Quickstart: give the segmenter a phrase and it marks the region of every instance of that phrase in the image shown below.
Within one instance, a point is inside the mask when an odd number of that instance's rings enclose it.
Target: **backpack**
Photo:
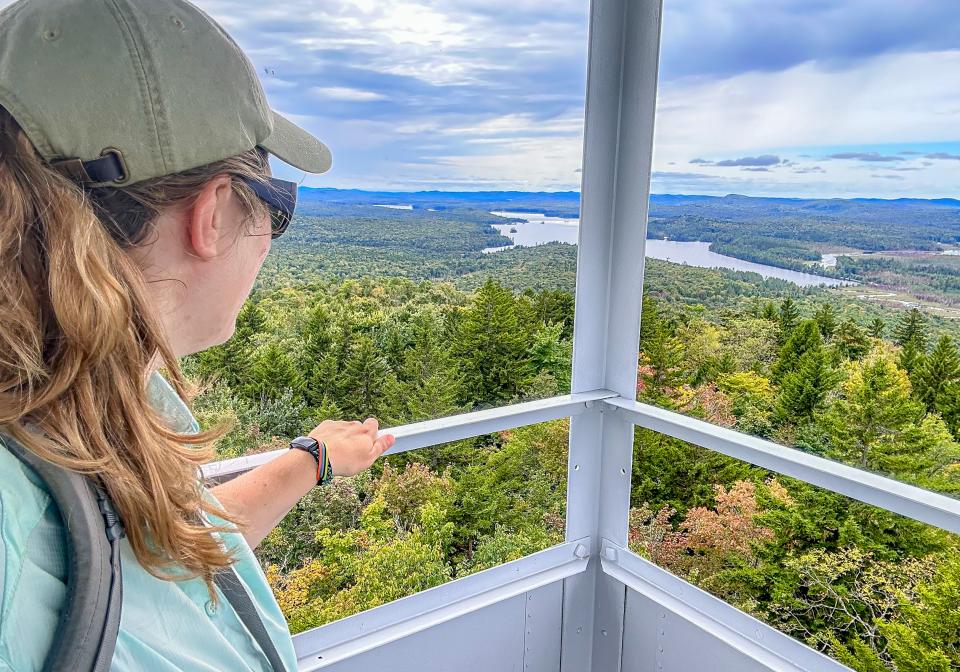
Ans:
[[[45,660],[43,671],[106,672],[110,669],[119,628],[122,598],[122,579],[119,542],[125,535],[123,525],[106,491],[96,480],[43,460],[5,436],[1,445],[33,469],[44,480],[60,510],[67,533],[67,593],[51,648]],[[231,567],[216,574],[215,581],[271,663],[274,672],[288,672],[274,646],[254,605],[234,569]]]

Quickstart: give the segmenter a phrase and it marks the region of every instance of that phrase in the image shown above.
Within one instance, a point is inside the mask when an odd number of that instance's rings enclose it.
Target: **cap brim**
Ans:
[[[332,164],[332,157],[329,148],[314,136],[272,110],[274,128],[271,135],[259,144],[270,153],[285,162],[297,168],[310,173],[322,173],[328,171]]]

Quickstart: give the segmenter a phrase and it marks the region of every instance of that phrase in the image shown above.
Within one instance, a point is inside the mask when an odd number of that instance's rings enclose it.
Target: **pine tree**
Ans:
[[[910,339],[906,341],[901,349],[897,364],[911,376],[923,362],[925,358],[925,354],[918,343],[917,339]]]
[[[550,373],[558,383],[560,393],[569,393],[570,387],[572,356],[572,342],[562,337],[563,329],[561,324],[548,324],[536,333],[528,351],[531,378],[542,372]]]
[[[396,387],[396,380],[385,359],[378,351],[372,339],[366,335],[360,335],[350,351],[338,384],[340,394],[336,401],[345,414],[361,420],[369,416],[374,416],[382,421],[393,418],[389,401],[392,397],[389,393]]]
[[[773,322],[779,322],[779,313],[776,306],[773,301],[766,301],[764,304],[757,317]]]
[[[324,304],[319,304],[311,310],[303,329],[302,338],[304,345],[301,368],[304,373],[305,389],[308,399],[314,404],[320,404],[325,395],[330,391],[330,357],[333,341],[330,330],[332,320],[330,312]]]
[[[809,350],[800,357],[795,369],[784,375],[779,396],[777,400],[777,415],[781,422],[796,422],[813,420],[815,413],[822,408],[828,394],[839,381],[840,375],[833,367],[828,353],[823,347],[816,347]]]
[[[947,385],[940,395],[937,404],[937,410],[941,415],[945,423],[955,438],[960,439],[960,382],[954,382]]]
[[[644,395],[662,405],[669,405],[668,399],[669,393],[682,384],[682,365],[685,358],[682,343],[661,323],[650,336],[644,341],[643,348],[644,361],[646,365],[641,373]]]
[[[225,343],[200,353],[197,357],[201,375],[206,378],[214,378],[224,381],[235,390],[240,390],[249,383],[249,374],[257,336],[265,331],[267,322],[265,313],[255,300],[247,300],[237,317],[234,335]]]
[[[447,416],[460,410],[457,401],[460,395],[461,380],[457,368],[453,365],[446,347],[444,347],[439,326],[434,321],[423,319],[415,325],[412,345],[405,354],[402,375],[403,398],[406,404],[409,416],[405,421],[417,421]]]
[[[808,351],[822,348],[823,344],[817,322],[813,320],[806,320],[798,325],[789,336],[781,348],[777,362],[773,366],[771,371],[773,380],[779,380],[796,369],[802,356]]]
[[[947,335],[942,335],[932,352],[919,363],[911,377],[916,397],[924,403],[929,411],[933,412],[937,411],[938,402],[944,394],[948,386],[960,379],[960,358],[953,340]]]
[[[463,373],[464,382],[462,401],[469,403],[504,403],[518,395],[526,385],[529,364],[527,356],[528,335],[523,328],[512,293],[490,278],[475,292],[472,304],[462,316],[452,350],[454,360]]]
[[[779,314],[780,336],[780,343],[784,343],[790,336],[799,322],[799,311],[792,299],[788,297],[781,304]]]
[[[832,304],[827,303],[822,305],[815,311],[813,319],[817,322],[820,332],[824,339],[829,339],[834,333],[837,328],[837,313]]]
[[[914,342],[920,351],[925,351],[927,342],[927,319],[918,308],[913,308],[902,316],[894,330],[893,336],[894,341],[897,345],[904,346],[909,342]]]
[[[304,380],[298,367],[280,344],[272,343],[263,348],[258,354],[250,371],[249,381],[246,385],[247,397],[259,402],[271,399],[277,399],[286,390],[291,390],[295,393],[303,392]]]
[[[866,333],[854,322],[850,319],[842,321],[833,336],[832,342],[841,356],[847,359],[856,360],[861,358],[869,352],[870,348],[870,342]]]
[[[871,323],[868,329],[869,337],[876,338],[881,338],[885,335],[886,326],[884,322],[881,318],[877,317]]]
[[[923,413],[923,406],[912,398],[910,382],[905,372],[898,368],[888,346],[877,346],[866,359],[853,365],[841,388],[839,398],[825,415],[822,424],[830,437],[836,457],[863,467],[876,466],[874,452],[879,448],[881,441],[889,441],[910,424],[919,420]]]

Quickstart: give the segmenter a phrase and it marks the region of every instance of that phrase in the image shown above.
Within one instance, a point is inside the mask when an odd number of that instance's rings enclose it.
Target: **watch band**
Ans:
[[[311,437],[298,437],[290,443],[289,449],[299,449],[309,453],[313,456],[317,464],[316,481],[316,485],[326,485],[333,479],[333,470],[329,459],[328,450],[325,442],[319,442]]]

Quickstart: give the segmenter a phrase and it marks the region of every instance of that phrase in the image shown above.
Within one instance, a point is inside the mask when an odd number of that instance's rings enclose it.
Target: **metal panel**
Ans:
[[[401,672],[555,672],[559,669],[559,641],[562,589],[562,582],[556,582],[527,593],[521,594],[443,623],[389,644],[324,667],[328,672],[367,672],[374,670]],[[312,661],[301,660],[300,671],[316,669]]]
[[[300,663],[300,670],[320,669],[384,646],[497,603],[508,601],[515,597],[583,571],[586,567],[589,538],[564,543],[514,561],[474,574],[297,635],[293,640]],[[517,634],[523,635],[525,606],[521,603]],[[476,631],[474,635],[483,640]]]
[[[591,7],[575,316],[572,390],[578,392],[600,388],[612,390],[627,399],[635,399],[638,347],[659,48],[661,0],[593,0]],[[603,536],[626,543],[634,428],[626,420],[600,412],[580,416],[571,420],[567,501],[567,538]],[[623,616],[624,588],[611,583],[592,565],[585,573],[565,582],[562,669],[572,672],[619,669],[620,631]]]
[[[688,672],[696,670],[743,672],[783,671],[850,672],[847,667],[825,656],[627,550],[605,542],[601,563],[603,571],[628,587],[623,646],[623,672]]]
[[[391,433],[398,440],[385,454],[393,454],[462,439],[580,414],[596,401],[617,395],[607,390],[592,390],[582,393],[559,396],[405,425],[381,430],[380,434]],[[286,452],[286,448],[259,454],[209,463],[203,466],[203,477],[208,480],[222,482],[267,462]]]
[[[794,449],[646,404],[620,399],[610,399],[604,405],[620,408],[622,414],[638,425],[821,487],[943,529],[960,534],[960,500],[949,497]]]
[[[560,655],[563,581],[558,581],[526,594],[526,598],[523,667],[524,672],[560,672]]]

